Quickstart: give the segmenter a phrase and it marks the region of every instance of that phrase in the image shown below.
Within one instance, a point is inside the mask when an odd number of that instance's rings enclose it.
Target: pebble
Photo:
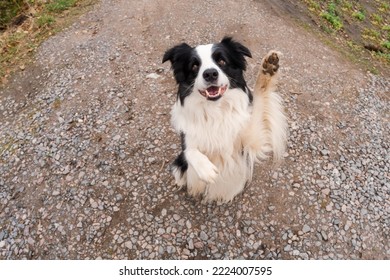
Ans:
[[[126,241],[124,244],[126,248],[130,249],[131,251],[133,249],[133,245],[131,241]]]
[[[344,230],[347,231],[349,230],[352,224],[352,222],[348,220],[347,219],[345,226],[344,225]]]
[[[267,208],[271,211],[275,210],[276,207],[274,206],[270,206]]]
[[[157,79],[161,76],[155,73],[150,73],[152,74],[148,74],[146,77],[146,78],[151,79]]]
[[[201,231],[199,237],[201,240],[206,241],[208,240],[208,235],[203,231]]]
[[[51,193],[53,194],[51,195],[56,196],[60,195],[60,191],[56,190]]]
[[[329,151],[325,149],[321,150],[321,155],[324,156],[325,156],[329,155]]]
[[[188,248],[191,250],[195,249],[194,248],[194,244],[192,239],[191,238],[188,242]]]
[[[310,232],[311,229],[310,226],[309,226],[305,224],[302,229],[303,234],[304,233],[306,233]]]
[[[326,232],[325,231],[321,231],[321,235],[323,239],[323,240],[327,241],[328,240],[328,236]]]

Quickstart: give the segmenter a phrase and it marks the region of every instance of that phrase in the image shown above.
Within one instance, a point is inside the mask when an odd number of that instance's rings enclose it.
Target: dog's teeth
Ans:
[[[221,94],[222,88],[223,87],[219,87],[218,94],[219,96]]]
[[[210,97],[210,93],[206,90],[208,89],[205,90],[207,97]]]

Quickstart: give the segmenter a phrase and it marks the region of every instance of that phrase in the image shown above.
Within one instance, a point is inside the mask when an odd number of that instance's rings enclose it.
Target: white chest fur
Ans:
[[[243,127],[249,122],[250,114],[249,100],[247,95],[239,89],[229,89],[222,98],[216,101],[211,101],[207,100],[197,92],[194,92],[185,99],[183,107],[178,100],[174,106],[172,112],[172,123],[178,133],[182,132],[185,134],[186,148],[195,148],[206,155],[215,154],[231,155],[234,151],[234,143]]]

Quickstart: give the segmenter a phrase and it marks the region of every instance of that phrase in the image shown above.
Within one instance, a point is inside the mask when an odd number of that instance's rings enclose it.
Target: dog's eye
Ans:
[[[219,66],[225,66],[226,65],[226,61],[221,58],[222,59],[219,59],[217,63],[218,63]]]
[[[199,69],[199,65],[198,64],[194,64],[192,67],[192,70],[193,72],[197,72]]]

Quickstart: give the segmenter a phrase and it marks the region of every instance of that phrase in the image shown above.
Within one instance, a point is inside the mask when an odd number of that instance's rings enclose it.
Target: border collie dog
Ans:
[[[252,94],[246,83],[243,74],[246,69],[246,62],[245,57],[252,57],[249,49],[230,37],[225,37],[220,43],[214,44],[200,45],[194,48],[185,43],[173,47],[165,52],[163,62],[170,61],[178,87],[177,99],[171,113],[171,120],[175,129],[181,136],[182,151],[173,163],[172,170],[176,183],[180,187],[186,186],[189,193],[194,196],[202,194],[205,201],[214,201],[228,202],[241,192],[252,177],[255,160],[265,159],[271,152],[275,161],[282,157],[285,150],[287,134],[287,124],[281,103],[281,98],[274,92],[279,63],[278,53],[274,51],[269,52],[262,60],[260,71]]]

